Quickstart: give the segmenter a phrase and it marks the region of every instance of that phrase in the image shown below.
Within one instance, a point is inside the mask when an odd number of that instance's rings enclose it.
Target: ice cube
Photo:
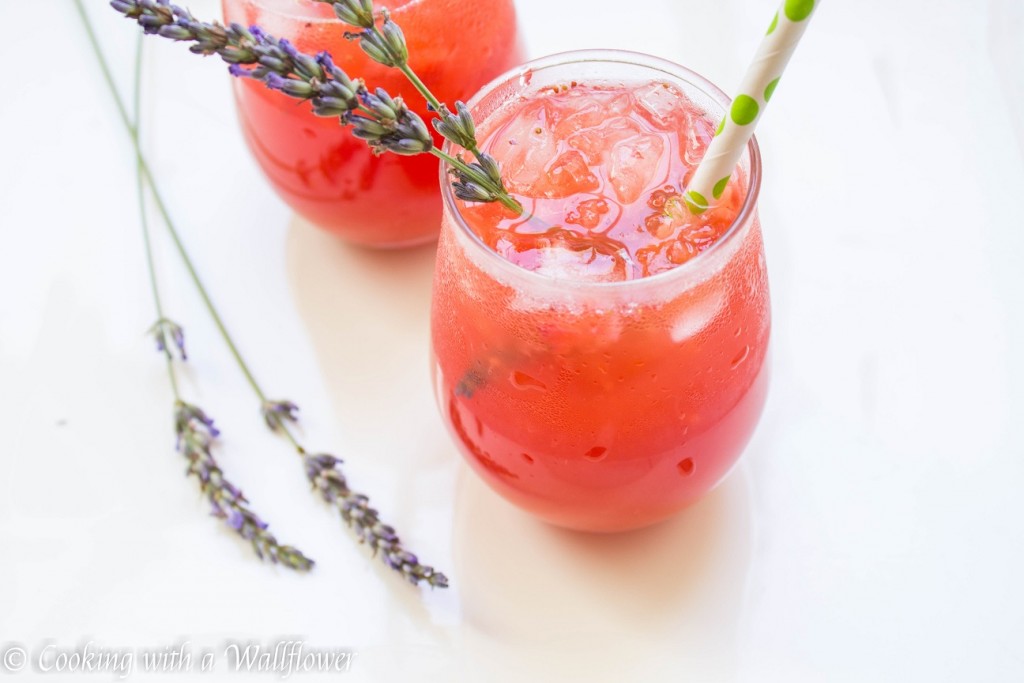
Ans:
[[[687,117],[685,128],[679,130],[678,134],[681,159],[689,166],[696,166],[703,157],[714,136],[716,124],[702,116],[695,114]]]
[[[661,158],[664,151],[664,142],[659,136],[652,134],[639,134],[616,143],[611,150],[607,171],[608,179],[619,200],[624,204],[629,204],[637,200],[651,183],[661,163]]]
[[[608,151],[615,143],[641,133],[637,124],[624,117],[617,117],[606,121],[599,126],[585,129],[578,132],[568,138],[568,144],[585,155],[589,163],[595,165],[602,164]]]
[[[539,196],[537,186],[546,184],[545,172],[550,160],[557,155],[557,143],[550,128],[550,114],[544,101],[538,101],[528,105],[502,130],[498,133],[490,147],[490,153],[502,164],[503,175],[510,191],[532,197]]]
[[[559,99],[559,104],[565,104],[564,113],[554,127],[554,133],[559,140],[564,139],[576,132],[598,126],[610,118],[621,117],[628,112],[630,104],[629,94],[623,93],[605,92],[592,90],[571,90]]]
[[[613,225],[621,212],[617,205],[612,204],[616,210],[612,211],[608,200],[602,197],[593,197],[579,202],[574,210],[569,211],[564,219],[567,223],[579,225],[591,231],[602,232]],[[601,230],[595,230],[600,226]]]
[[[686,122],[686,113],[692,105],[682,92],[675,87],[666,83],[658,82],[653,82],[639,87],[634,91],[639,113],[655,127],[667,131],[684,129]]]
[[[562,154],[552,161],[546,172],[546,184],[535,183],[533,189],[548,198],[562,198],[578,193],[585,193],[595,191],[599,186],[599,180],[591,171],[581,153],[573,150]]]

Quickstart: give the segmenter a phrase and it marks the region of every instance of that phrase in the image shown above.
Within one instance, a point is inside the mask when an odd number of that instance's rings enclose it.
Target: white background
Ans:
[[[491,494],[463,466],[433,406],[428,371],[428,307],[433,248],[380,254],[350,248],[296,220],[264,183],[239,136],[224,68],[163,40],[146,41],[144,144],[177,221],[229,325],[270,394],[300,403],[307,445],[343,456],[352,485],[367,492],[414,552],[449,574],[452,588],[433,592],[406,586],[352,541],[335,514],[311,496],[295,455],[260,426],[255,405],[161,233],[159,263],[170,315],[185,325],[192,354],[183,391],[215,416],[224,433],[220,462],[283,541],[298,545],[319,561],[306,577],[261,564],[212,517],[172,445],[171,398],[162,363],[144,334],[154,317],[142,258],[131,151],[69,0],[0,4],[0,239],[0,650],[11,640],[34,654],[47,642],[145,648],[186,641],[221,649],[226,640],[301,638],[311,647],[347,647],[358,652],[347,680],[830,681],[1007,681],[1024,679],[1024,360],[1024,218],[1024,7],[1019,0],[871,0],[823,4],[761,124],[765,171],[761,207],[772,286],[774,326],[772,387],[766,413],[741,465],[709,497],[666,524],[630,535],[595,537],[560,532],[530,519]],[[775,8],[773,0],[517,0],[530,55],[594,46],[639,49],[688,65],[729,90],[737,83]],[[136,32],[102,1],[87,1],[126,93]],[[200,17],[219,16],[215,0],[192,1]]]

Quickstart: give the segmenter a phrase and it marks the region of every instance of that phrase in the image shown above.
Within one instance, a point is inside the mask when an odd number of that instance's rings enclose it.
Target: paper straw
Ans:
[[[736,95],[705,155],[698,166],[684,194],[685,203],[694,214],[700,214],[722,195],[739,159],[753,134],[760,117],[772,96],[782,74],[807,26],[812,15],[822,0],[785,0],[774,17],[752,63],[746,72]]]

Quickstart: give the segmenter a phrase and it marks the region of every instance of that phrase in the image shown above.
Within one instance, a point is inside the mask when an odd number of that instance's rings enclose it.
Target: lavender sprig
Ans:
[[[353,529],[362,542],[366,543],[390,568],[399,572],[414,585],[423,581],[434,587],[443,588],[449,586],[447,577],[431,567],[421,564],[416,556],[403,548],[394,528],[381,522],[377,510],[370,506],[366,496],[352,491],[339,467],[341,460],[329,454],[302,454],[307,476],[313,487],[326,502],[337,507],[345,523]]]
[[[210,417],[198,407],[178,399],[175,403],[175,430],[177,438],[177,447],[190,463],[185,474],[194,476],[199,480],[202,491],[211,505],[213,515],[224,520],[231,529],[244,539],[250,542],[258,557],[282,564],[290,568],[303,571],[311,569],[314,562],[293,546],[280,544],[268,530],[268,525],[251,510],[249,502],[238,488],[225,478],[212,453],[212,447],[219,433]]]
[[[342,460],[327,454],[310,454],[297,440],[287,425],[297,422],[298,408],[292,401],[279,401],[264,401],[261,410],[265,422],[272,431],[279,432],[290,442],[302,459],[307,478],[324,501],[338,509],[345,524],[353,530],[360,542],[368,544],[374,556],[379,556],[388,567],[398,572],[412,584],[417,585],[422,581],[435,588],[444,588],[448,586],[448,579],[444,574],[427,565],[420,563],[416,555],[405,550],[394,528],[382,522],[376,509],[371,506],[367,496],[351,490],[341,469]]]
[[[316,115],[338,118],[341,125],[351,125],[356,136],[365,140],[376,154],[387,152],[403,155],[429,153],[447,162],[456,180],[457,196],[474,201],[498,201],[520,215],[523,207],[505,190],[500,174],[487,173],[479,163],[471,164],[445,153],[436,147],[423,120],[406,106],[401,97],[392,97],[380,87],[371,93],[361,79],[353,79],[335,65],[327,51],[314,56],[300,52],[286,39],[275,38],[256,26],[246,28],[234,22],[228,26],[196,20],[189,11],[164,0],[110,0],[111,7],[141,25],[145,32],[181,42],[191,42],[190,52],[204,55],[218,54],[228,64],[231,75],[260,81],[267,87],[294,98],[310,102]],[[349,36],[359,39],[364,51],[377,61],[401,69],[449,126],[435,127],[443,136],[459,122],[429,91],[407,64],[408,52],[403,33],[384,10],[383,28],[376,27],[371,0],[331,2],[339,19],[364,30]],[[467,148],[481,161],[475,142]]]

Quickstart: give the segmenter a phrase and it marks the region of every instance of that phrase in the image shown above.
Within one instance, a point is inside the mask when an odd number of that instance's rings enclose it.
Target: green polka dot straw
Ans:
[[[813,13],[822,0],[784,0],[772,21],[729,109],[719,126],[716,135],[696,170],[685,195],[686,204],[692,212],[699,214],[722,195],[739,159],[753,134],[758,121],[773,94],[783,72]]]

